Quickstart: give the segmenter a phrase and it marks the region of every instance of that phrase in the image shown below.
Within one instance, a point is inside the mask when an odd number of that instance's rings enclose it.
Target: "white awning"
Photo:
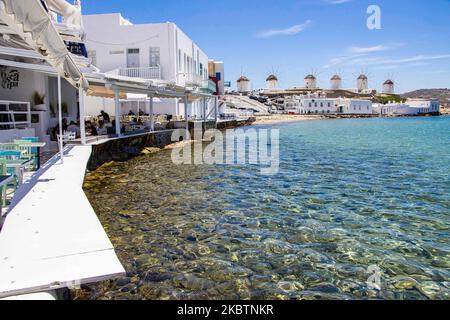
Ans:
[[[0,15],[3,22],[4,22],[20,36],[21,36],[28,45],[41,54],[46,61],[57,69],[58,73],[70,83],[76,87],[88,88],[88,84],[81,72],[72,58],[59,34],[46,11],[39,0],[0,0]]]

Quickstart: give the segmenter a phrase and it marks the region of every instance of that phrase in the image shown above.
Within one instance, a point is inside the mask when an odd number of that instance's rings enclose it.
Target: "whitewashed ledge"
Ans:
[[[64,164],[61,164],[57,155],[48,162],[26,183],[16,193],[0,234],[0,298],[28,299],[18,296],[48,291],[111,279],[122,275],[126,272],[117,257],[110,241],[82,189],[86,168],[91,152],[91,146],[69,146],[65,150]]]

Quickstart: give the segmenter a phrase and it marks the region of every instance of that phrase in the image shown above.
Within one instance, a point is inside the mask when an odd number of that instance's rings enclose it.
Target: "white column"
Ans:
[[[218,117],[218,96],[215,96],[214,99],[214,111],[215,121],[216,127],[217,129]]]
[[[59,137],[58,141],[60,153],[61,163],[62,164],[64,163],[63,138],[62,118],[62,105],[61,86],[61,77],[58,73],[57,83],[58,95],[58,105],[59,125]]]
[[[185,128],[187,132],[187,136],[189,136],[189,127],[188,112],[188,108],[189,104],[188,100],[188,96],[186,95],[184,98],[185,114]]]
[[[121,129],[120,120],[121,116],[120,107],[120,95],[118,90],[115,90],[115,99],[114,97],[115,103],[115,127],[117,136],[120,137],[121,135]]]
[[[154,100],[152,94],[150,97],[150,113],[149,111],[150,117],[150,123],[151,131],[154,131],[154,104],[153,106]]]
[[[79,106],[80,126],[80,131],[81,143],[82,145],[86,145],[86,139],[85,120],[85,102],[84,89],[80,87],[79,92]]]
[[[203,123],[204,133],[206,130],[206,121],[207,113],[206,115],[207,111],[207,102],[206,98],[204,98],[202,99],[203,105]]]

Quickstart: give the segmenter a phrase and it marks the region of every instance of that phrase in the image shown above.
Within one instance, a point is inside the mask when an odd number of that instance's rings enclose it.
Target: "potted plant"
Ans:
[[[39,94],[36,90],[36,92],[34,92],[33,97],[32,96],[34,106],[34,110],[39,111],[47,111],[47,108],[45,104],[45,95],[43,95]]]
[[[61,107],[61,109],[63,116],[68,116],[68,104],[66,102],[62,102]]]
[[[56,112],[52,103],[51,102],[49,106],[50,110],[50,114],[52,118],[55,118],[56,116]]]

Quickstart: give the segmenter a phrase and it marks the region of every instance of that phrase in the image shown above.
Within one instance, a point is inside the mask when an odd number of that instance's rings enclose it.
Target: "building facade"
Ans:
[[[101,72],[115,74],[126,77],[139,78],[156,82],[173,83],[180,86],[211,89],[208,67],[209,61],[208,57],[175,23],[134,24],[124,18],[118,13],[106,14],[84,15],[83,20],[85,31],[87,35],[86,43],[92,62]],[[184,105],[176,99],[162,99],[154,104],[154,113],[176,115],[184,115]],[[98,99],[89,99],[86,103],[90,113],[95,113],[100,111]],[[201,113],[202,105],[195,101],[191,109],[189,109],[190,116],[194,117]],[[123,101],[123,109],[128,109],[127,102]]]
[[[440,105],[439,100],[435,99],[428,100],[422,99],[411,99],[404,103],[396,103],[378,104],[374,105],[374,112],[382,116],[408,116],[431,115],[439,115],[440,111]]]
[[[236,82],[237,91],[238,93],[247,94],[251,92],[252,91],[251,84],[250,80],[246,77],[245,76],[241,76]]]
[[[371,101],[369,100],[348,99],[344,99],[340,98],[342,99],[337,99],[336,103],[337,105],[337,113],[344,114],[366,115],[370,115],[373,114],[373,106]]]

